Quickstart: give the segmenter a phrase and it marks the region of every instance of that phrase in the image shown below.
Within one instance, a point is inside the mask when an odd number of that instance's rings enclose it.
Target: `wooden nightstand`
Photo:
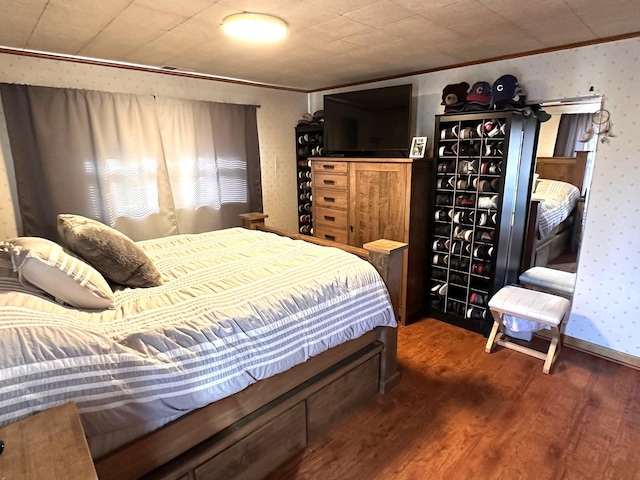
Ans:
[[[68,480],[98,480],[76,408],[74,403],[68,403],[58,407],[43,411],[0,429],[0,438],[5,444],[4,452],[0,456],[0,480],[45,479]]]

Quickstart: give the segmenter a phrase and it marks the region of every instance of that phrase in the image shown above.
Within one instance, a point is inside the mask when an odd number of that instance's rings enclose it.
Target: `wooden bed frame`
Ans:
[[[256,383],[238,393],[190,413],[110,453],[94,462],[100,480],[161,479],[197,480],[215,478],[262,478],[326,431],[331,424],[354,408],[364,403],[377,393],[385,393],[400,380],[397,365],[397,329],[387,327],[379,327],[359,338],[333,348],[287,371]],[[322,245],[337,247],[366,259],[376,267],[388,287],[394,308],[399,305],[403,252],[407,244],[385,240],[365,244],[363,250],[312,237],[279,231],[265,226],[265,213],[241,214],[244,228],[272,232]]]
[[[536,258],[541,256],[548,257],[548,254],[541,255],[542,252],[563,252],[571,239],[566,237],[580,234],[578,228],[581,223],[578,207],[571,213],[573,225],[569,227],[571,231],[555,236],[551,236],[540,242],[538,238],[538,230],[540,210],[540,201],[532,199],[530,207],[522,259],[521,269],[522,273],[529,268],[540,263]],[[582,194],[588,151],[577,151],[575,157],[537,157],[536,172],[541,178],[566,182],[575,185]]]

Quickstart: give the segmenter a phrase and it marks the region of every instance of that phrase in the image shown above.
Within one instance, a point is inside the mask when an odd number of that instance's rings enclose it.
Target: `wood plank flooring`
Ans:
[[[399,385],[387,395],[379,396],[340,423],[271,475],[268,480],[296,479],[323,480],[375,479],[414,480],[514,479],[613,480],[640,479],[640,371],[564,347],[549,376],[542,373],[543,361],[497,346],[491,355],[484,352],[486,339],[480,335],[429,318],[399,329],[399,361],[403,376]]]

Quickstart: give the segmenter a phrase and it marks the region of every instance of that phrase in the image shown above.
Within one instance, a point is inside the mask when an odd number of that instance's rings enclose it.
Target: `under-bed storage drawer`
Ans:
[[[346,357],[314,375],[285,394],[244,417],[183,454],[142,478],[148,480],[194,480],[238,478],[243,479],[261,479],[303,449],[311,439],[317,439],[342,417],[360,405],[368,402],[379,391],[379,367],[383,345],[377,341],[374,332],[370,332],[355,341],[359,346]]]
[[[302,401],[276,417],[262,427],[198,467],[194,470],[195,480],[228,479],[238,479],[257,480],[265,477],[278,466],[291,457],[306,446],[305,405]]]
[[[309,442],[315,440],[328,430],[334,423],[356,407],[365,403],[367,399],[372,398],[378,392],[380,355],[375,355],[368,360],[312,395],[307,400],[307,425]]]

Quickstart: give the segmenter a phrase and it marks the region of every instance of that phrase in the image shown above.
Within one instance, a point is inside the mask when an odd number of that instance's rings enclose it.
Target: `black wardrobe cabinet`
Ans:
[[[311,157],[324,155],[323,140],[323,124],[317,125],[299,125],[295,128],[296,144],[297,177],[298,211],[298,227],[299,233],[313,235],[311,165],[309,159]]]
[[[530,186],[535,167],[535,156],[539,130],[538,118],[515,111],[491,111],[468,114],[436,115],[432,208],[434,217],[430,236],[429,275],[429,316],[487,335],[493,323],[487,304],[492,295],[503,286],[517,282],[519,273],[530,199]]]

